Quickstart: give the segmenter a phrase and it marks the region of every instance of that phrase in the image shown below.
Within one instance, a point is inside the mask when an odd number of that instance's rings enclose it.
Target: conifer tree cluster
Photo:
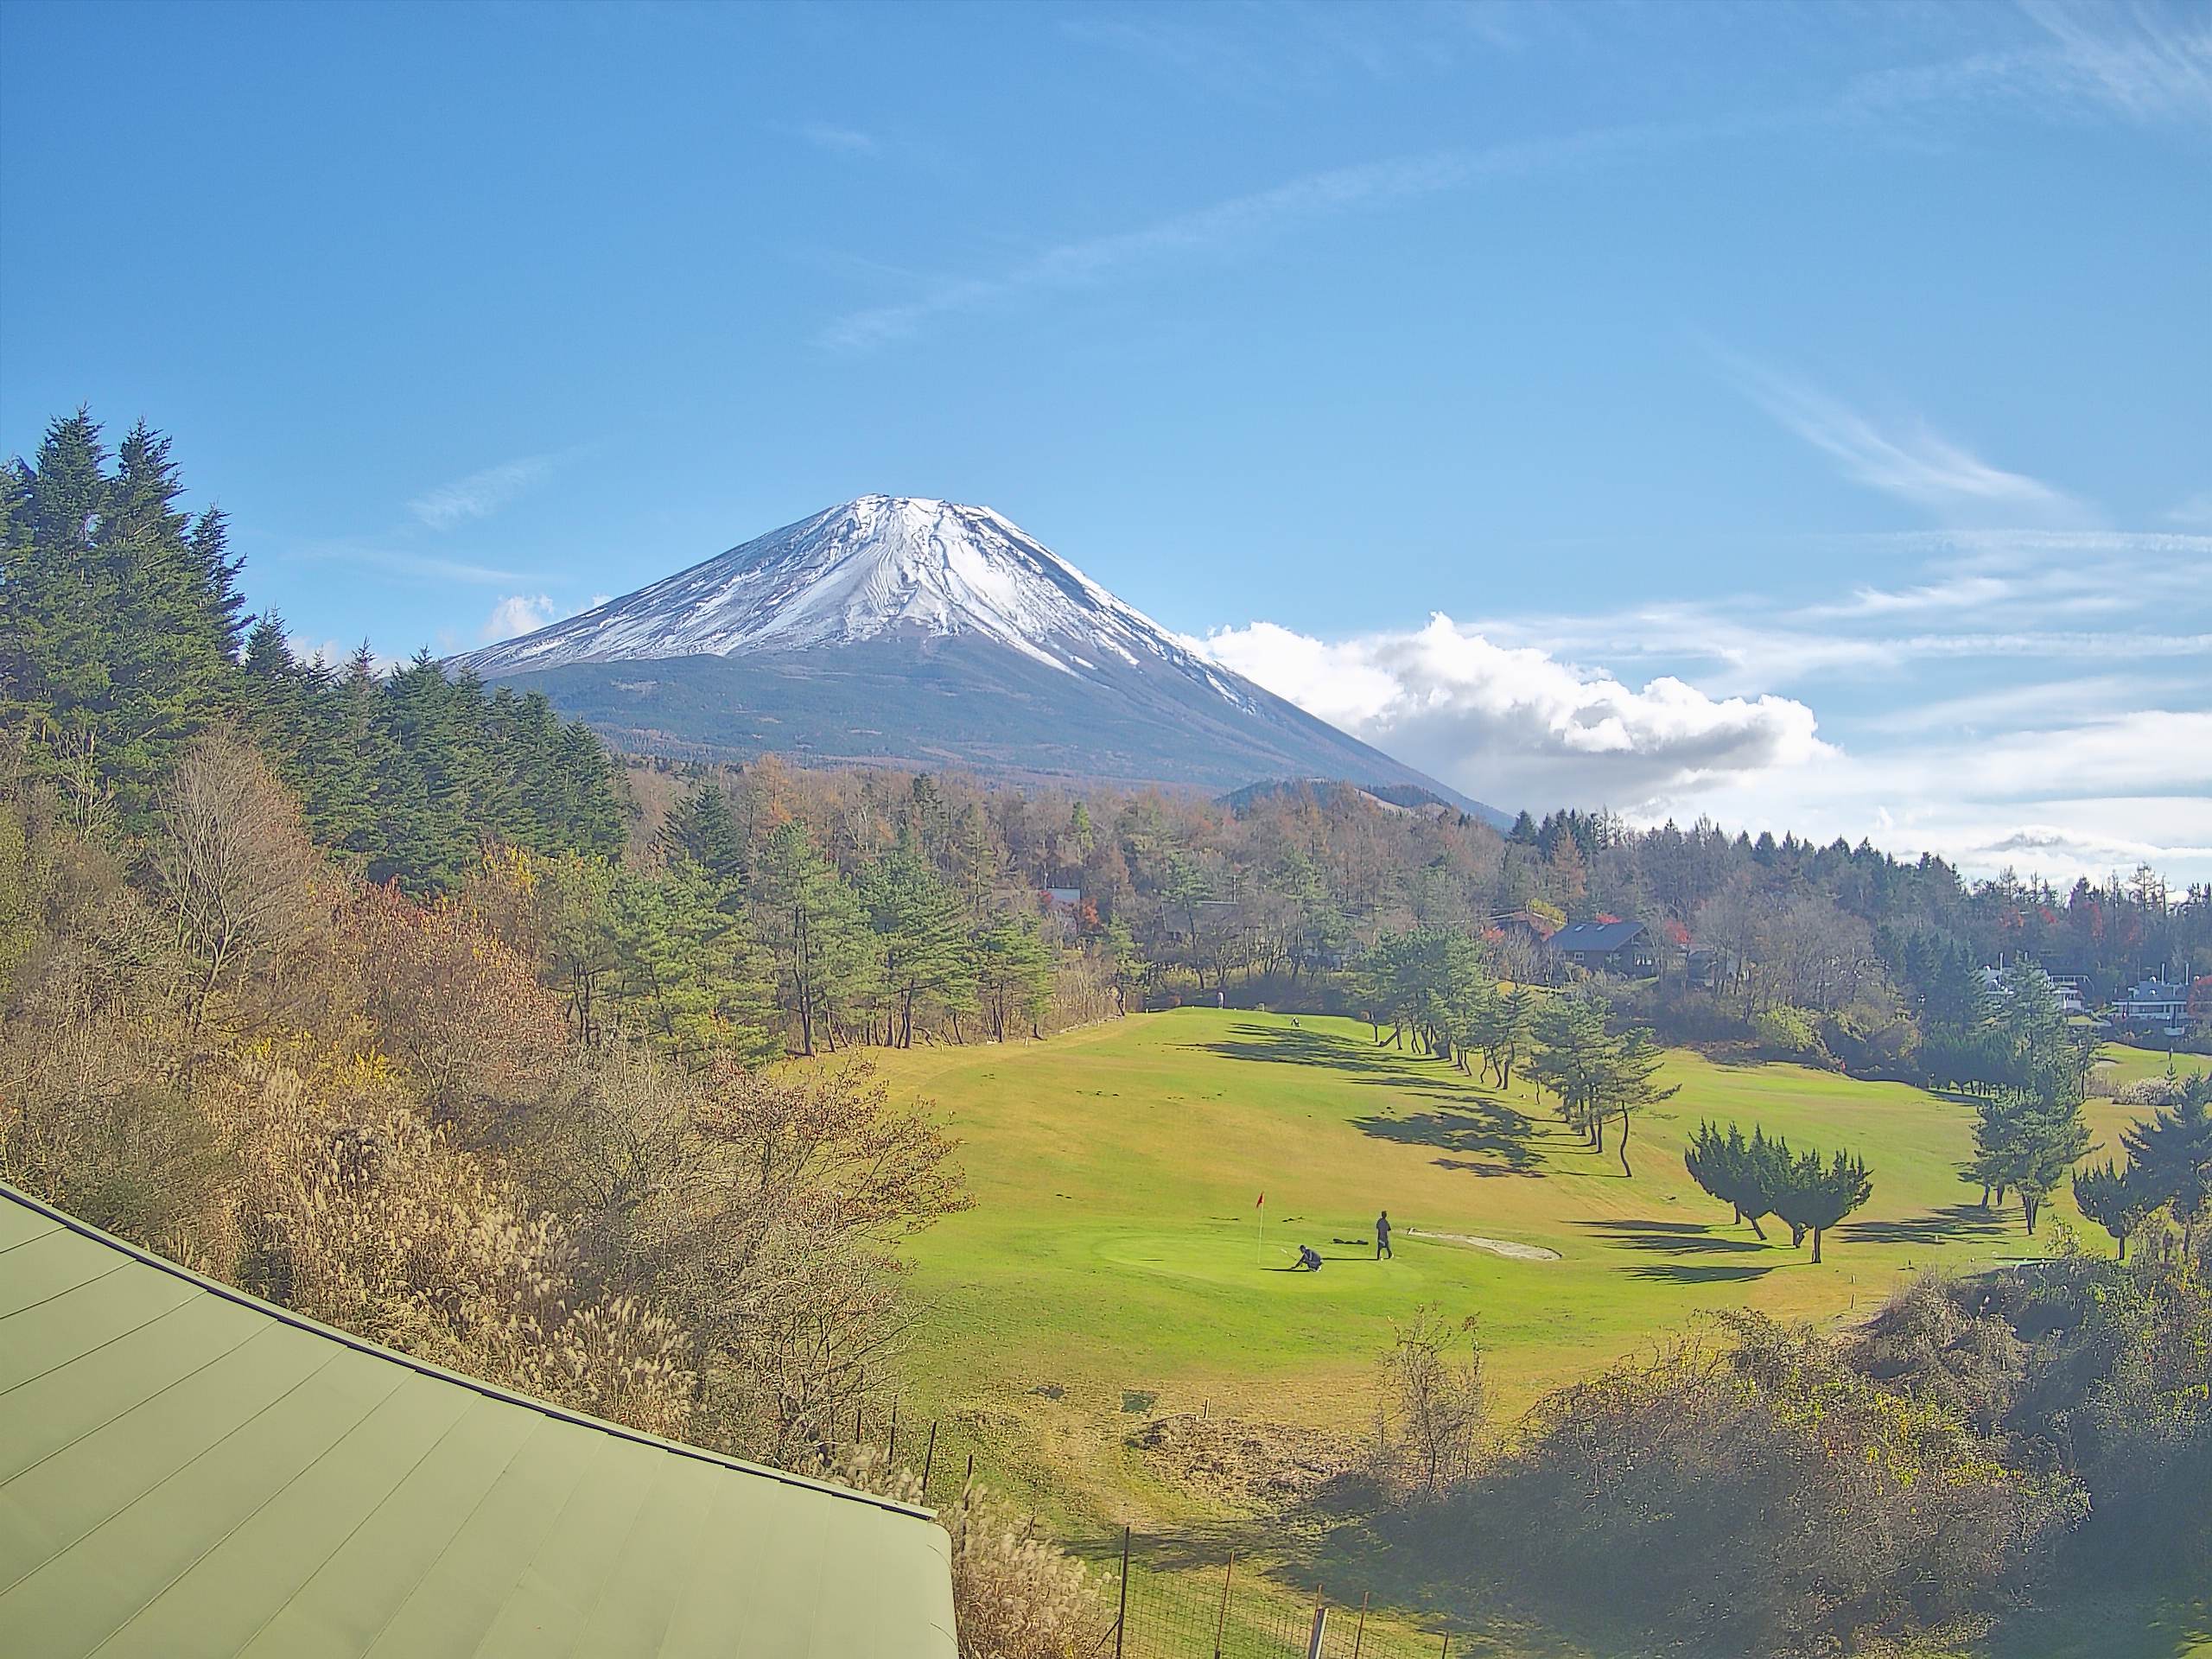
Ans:
[[[1808,1234],[1813,1243],[1812,1262],[1821,1262],[1824,1234],[1863,1206],[1872,1196],[1872,1173],[1861,1157],[1839,1150],[1827,1159],[1811,1148],[1793,1155],[1785,1138],[1769,1140],[1759,1128],[1747,1140],[1738,1126],[1731,1124],[1726,1131],[1705,1122],[1685,1151],[1685,1168],[1704,1192],[1732,1206],[1738,1224],[1748,1224],[1760,1238],[1766,1236],[1759,1222],[1771,1215],[1790,1228],[1793,1245],[1802,1245]]]
[[[543,696],[487,690],[470,675],[450,678],[426,651],[396,672],[381,674],[365,645],[340,670],[296,658],[274,612],[248,619],[220,509],[187,514],[169,440],[140,423],[110,454],[98,424],[84,410],[52,423],[34,456],[0,467],[0,721],[30,776],[56,786],[82,824],[111,823],[128,836],[151,833],[156,793],[194,740],[219,727],[251,737],[301,799],[311,833],[374,880],[425,895],[458,887],[492,843],[612,856],[625,831],[610,759],[588,729],[560,721]]]
[[[2184,1255],[2193,1247],[2198,1225],[2212,1211],[2212,1076],[2197,1076],[2184,1083],[2178,1103],[2156,1110],[2152,1119],[2122,1130],[2125,1165],[2110,1160],[2074,1173],[2071,1187],[2082,1214],[2113,1235],[2125,1261],[2128,1240],[2152,1217],[2169,1212],[2183,1230]]]

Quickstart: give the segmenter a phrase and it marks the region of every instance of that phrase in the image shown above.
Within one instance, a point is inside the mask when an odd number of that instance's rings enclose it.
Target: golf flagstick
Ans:
[[[1255,1249],[1255,1265],[1264,1265],[1264,1192],[1261,1192],[1255,1205],[1255,1211],[1257,1224],[1257,1242]]]

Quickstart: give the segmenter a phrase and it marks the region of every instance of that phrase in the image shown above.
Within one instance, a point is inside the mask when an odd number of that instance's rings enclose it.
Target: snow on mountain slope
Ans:
[[[1147,655],[1200,679],[1233,703],[1249,701],[1233,677],[1185,648],[1159,626],[989,509],[929,499],[871,495],[829,509],[565,622],[472,654],[464,660],[486,676],[589,662],[631,661],[845,644],[899,630],[938,637],[977,633],[1069,674],[1096,671],[1102,655],[1134,665]]]
[[[1326,778],[1364,787],[1412,787],[1490,816],[1484,808],[1196,652],[991,510],[931,499],[868,495],[780,529],[577,617],[457,658],[458,665],[542,690],[562,709],[634,750],[734,760],[772,749],[823,764],[953,765],[1004,777],[1166,782],[1229,789],[1272,779]]]

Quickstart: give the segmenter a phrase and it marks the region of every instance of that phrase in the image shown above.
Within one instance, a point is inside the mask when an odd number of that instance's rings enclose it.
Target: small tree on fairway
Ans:
[[[2191,1079],[2180,1103],[2158,1109],[2150,1122],[2122,1131],[2122,1141],[2152,1207],[2167,1204],[2183,1229],[2185,1243],[2193,1243],[2195,1224],[2212,1207],[2212,1077]]]
[[[2123,1170],[2109,1160],[2103,1166],[2088,1167],[2074,1173],[2072,1186],[2076,1204],[2083,1215],[2103,1228],[2116,1240],[2120,1261],[2126,1262],[2128,1238],[2157,1205],[2147,1183],[2132,1165]]]
[[[2067,1178],[2074,1164],[2089,1151],[2094,1140],[2082,1119],[2080,1100],[2044,1099],[2033,1102],[2019,1118],[2017,1160],[2013,1166],[2013,1181],[2022,1198],[2026,1230],[2032,1236],[2043,1205]]]
[[[1788,1172],[1776,1195],[1776,1212],[1789,1225],[1798,1243],[1808,1231],[1813,1238],[1813,1262],[1821,1262],[1823,1234],[1863,1205],[1872,1194],[1871,1176],[1864,1160],[1839,1150],[1825,1166],[1817,1152],[1808,1150],[1786,1166]]]
[[[1736,1224],[1743,1220],[1741,1207],[1733,1196],[1738,1172],[1736,1162],[1732,1161],[1728,1138],[1713,1123],[1703,1121],[1686,1147],[1684,1157],[1685,1168],[1695,1183],[1710,1196],[1732,1205]],[[1731,1127],[1738,1144],[1738,1159],[1741,1147],[1740,1131]]]
[[[1673,1097],[1681,1090],[1679,1084],[1659,1089],[1654,1081],[1664,1055],[1649,1030],[1638,1028],[1626,1033],[1609,1045],[1605,1071],[1604,1105],[1620,1118],[1618,1152],[1625,1176],[1633,1177],[1627,1154],[1630,1121],[1636,1112]]]
[[[1102,952],[1109,968],[1117,1014],[1125,1017],[1128,1012],[1128,998],[1131,990],[1141,988],[1152,970],[1152,964],[1146,961],[1129,928],[1119,918],[1109,920],[1102,937]]]
[[[1595,1150],[1601,1151],[1607,1110],[1605,1101],[1615,1053],[1605,1027],[1605,1008],[1602,1000],[1592,995],[1561,995],[1548,1000],[1535,1018],[1534,1035],[1539,1048],[1529,1063],[1530,1077],[1557,1097],[1559,1114],[1569,1126],[1583,1134]]]
[[[1719,1200],[1731,1204],[1738,1221],[1750,1224],[1757,1237],[1765,1239],[1760,1220],[1776,1211],[1775,1196],[1790,1165],[1785,1142],[1768,1142],[1760,1128],[1747,1141],[1738,1125],[1732,1124],[1724,1136],[1715,1125],[1703,1123],[1685,1153],[1686,1167],[1702,1189]]]

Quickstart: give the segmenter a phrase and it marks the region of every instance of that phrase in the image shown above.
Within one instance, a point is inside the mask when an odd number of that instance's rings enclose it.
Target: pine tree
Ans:
[[[887,1001],[891,1026],[885,1041],[901,1048],[912,1046],[918,1003],[956,1014],[974,1007],[976,988],[976,971],[958,898],[924,858],[910,837],[863,873],[860,891],[874,938],[876,982]]]
[[[694,1058],[709,1051],[731,1051],[745,1064],[761,1064],[781,1052],[769,967],[751,938],[730,887],[687,860],[655,876],[618,871],[611,887],[609,912],[613,994],[627,1023],[654,1046],[674,1056]]]
[[[2104,1165],[2075,1171],[2071,1182],[2076,1205],[2084,1217],[2102,1227],[2116,1241],[2120,1260],[2126,1262],[2128,1238],[2158,1205],[2150,1186],[2133,1164],[2123,1169],[2108,1159]]]
[[[1777,1176],[1771,1195],[1775,1212],[1791,1228],[1795,1242],[1801,1243],[1808,1231],[1813,1240],[1813,1263],[1821,1262],[1823,1234],[1863,1205],[1872,1195],[1872,1178],[1863,1160],[1840,1150],[1825,1165],[1817,1152],[1808,1150],[1794,1160],[1777,1156],[1772,1166]]]
[[[690,860],[719,880],[741,879],[747,861],[744,836],[733,811],[728,792],[714,779],[707,779],[676,804],[658,836],[664,852]]]
[[[834,1013],[841,1000],[857,1001],[864,995],[869,980],[870,939],[857,899],[837,870],[821,855],[804,826],[793,820],[779,826],[768,836],[752,894],[762,938],[774,955],[781,1007],[798,1023],[801,1054],[813,1056],[818,1037],[834,1046]]]
[[[1010,1016],[1026,1016],[1033,1037],[1039,1035],[1039,1024],[1049,1003],[1056,966],[1053,950],[1032,925],[1014,917],[1000,917],[974,936],[977,982],[982,1001],[991,1019],[993,1039],[1003,1041]]]
[[[111,474],[98,425],[83,410],[51,424],[32,462],[9,464],[4,539],[0,539],[0,723],[22,731],[31,769],[59,783],[85,823],[113,805],[126,830],[149,829],[153,791],[186,743],[236,705],[235,599],[228,586],[231,567],[212,576],[191,549],[187,518],[174,505],[181,487],[165,439],[142,425],[126,435]]]
[[[1606,1057],[1603,1105],[1620,1120],[1620,1131],[1618,1148],[1624,1175],[1632,1178],[1627,1148],[1631,1121],[1637,1112],[1674,1097],[1681,1085],[1657,1086],[1656,1079],[1665,1057],[1651,1030],[1636,1027],[1611,1040]]]
[[[2149,1122],[2122,1130],[2122,1141],[2134,1171],[2139,1172],[2143,1194],[2152,1206],[2167,1205],[2183,1227],[2185,1241],[2193,1241],[2195,1225],[2212,1207],[2212,1078],[2202,1077],[2189,1081],[2183,1099],[2174,1106],[2158,1109]]]

